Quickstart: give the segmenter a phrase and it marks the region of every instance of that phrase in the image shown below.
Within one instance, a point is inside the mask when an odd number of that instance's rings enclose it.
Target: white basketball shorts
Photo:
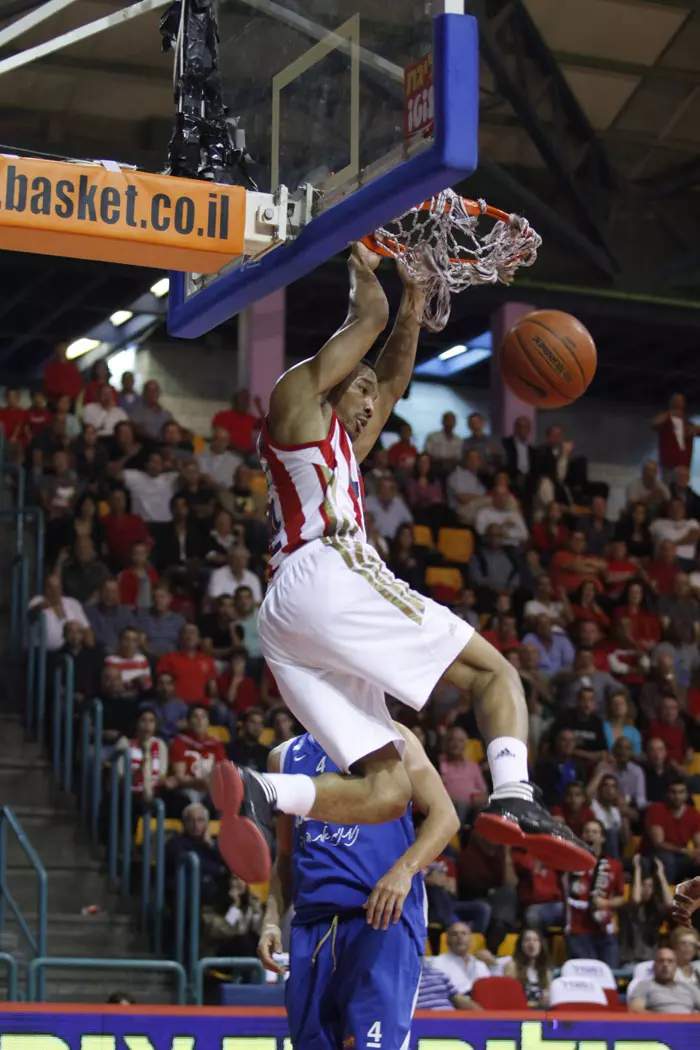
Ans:
[[[269,586],[260,611],[259,634],[262,652],[291,712],[344,772],[370,753],[393,742],[403,754],[403,739],[395,728],[386,707],[385,692],[420,711],[439,679],[473,636],[473,628],[444,607],[414,591],[394,576],[371,546],[346,538],[312,541],[286,558]]]

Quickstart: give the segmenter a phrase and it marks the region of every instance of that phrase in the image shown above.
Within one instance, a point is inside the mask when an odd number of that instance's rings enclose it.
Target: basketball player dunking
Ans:
[[[407,1047],[427,933],[425,891],[421,872],[442,852],[460,825],[443,783],[414,735],[403,727],[395,727],[405,741],[404,768],[410,781],[413,805],[426,816],[415,836],[410,805],[399,818],[383,826],[337,825],[284,815],[276,819],[277,859],[270,886],[258,954],[266,969],[279,973],[281,969],[272,956],[282,950],[281,923],[290,901],[294,909],[290,940],[290,973],[286,988],[287,1015],[294,1050],[338,1050],[341,1046],[362,1050],[396,1050]],[[312,736],[305,734],[278,747],[271,753],[268,768],[289,774],[316,777],[337,768]]]
[[[464,621],[396,579],[366,540],[360,464],[370,452],[412,375],[424,301],[422,292],[400,271],[405,287],[394,328],[372,367],[364,359],[388,320],[388,303],[375,273],[380,258],[359,243],[350,253],[350,299],[347,320],[314,357],[286,371],[274,388],[260,438],[260,454],[268,481],[271,580],[260,611],[259,634],[262,651],[288,707],[346,775],[331,773],[315,778],[270,772],[262,777],[270,802],[281,812],[343,825],[384,823],[399,818],[406,810],[412,788],[402,760],[405,743],[386,710],[385,692],[419,711],[441,677],[473,697],[479,728],[485,740],[494,790],[476,825],[481,834],[499,844],[525,847],[550,867],[574,871],[593,866],[594,858],[565,825],[557,823],[538,801],[528,780],[526,703],[515,668]],[[220,844],[225,859],[246,882],[266,877],[269,865],[253,825],[237,816],[244,792],[235,767],[221,763],[212,775],[211,794],[222,812]]]

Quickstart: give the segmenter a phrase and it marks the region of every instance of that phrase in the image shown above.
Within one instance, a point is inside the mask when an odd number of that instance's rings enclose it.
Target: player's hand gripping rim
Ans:
[[[677,924],[688,927],[692,926],[692,915],[700,906],[700,876],[678,884],[673,896],[672,919]]]
[[[396,924],[400,919],[404,903],[410,891],[412,882],[412,875],[403,867],[394,865],[377,883],[364,904],[367,913],[365,921],[376,930],[387,930],[392,922]]]
[[[273,955],[282,953],[282,936],[280,928],[276,925],[271,924],[264,927],[261,933],[257,950],[257,954],[265,969],[277,975],[281,975],[288,971],[288,967],[279,964],[274,960]]]

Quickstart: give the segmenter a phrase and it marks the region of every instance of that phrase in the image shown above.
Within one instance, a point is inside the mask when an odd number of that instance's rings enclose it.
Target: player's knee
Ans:
[[[495,673],[500,681],[508,690],[512,694],[519,696],[523,695],[523,687],[521,678],[519,673],[513,665],[505,658],[501,658]]]
[[[399,819],[404,815],[411,798],[411,783],[402,765],[396,765],[391,771],[385,770],[368,779],[368,785],[372,810],[373,822],[378,824],[385,823]]]

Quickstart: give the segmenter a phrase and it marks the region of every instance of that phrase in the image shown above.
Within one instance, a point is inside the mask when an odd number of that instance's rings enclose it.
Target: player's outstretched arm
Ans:
[[[397,261],[397,267],[403,283],[403,294],[393,329],[378,357],[375,366],[379,392],[374,414],[362,435],[354,443],[356,457],[361,462],[374,446],[392,411],[407,389],[413,372],[425,299],[425,294],[409,277],[401,263]]]
[[[277,848],[277,857],[271,872],[268,895],[265,907],[261,934],[258,945],[257,954],[265,969],[277,974],[283,973],[286,969],[274,960],[273,955],[282,953],[281,923],[292,894],[292,816],[281,814],[276,818],[275,825]],[[268,772],[280,772],[280,747],[273,750],[268,757]]]
[[[406,741],[404,766],[411,782],[413,804],[427,816],[416,834],[416,840],[376,885],[366,902],[367,922],[376,929],[388,929],[390,922],[398,922],[414,876],[439,856],[455,834],[459,831],[460,823],[453,804],[437,771],[429,760],[422,746],[414,734],[399,723],[394,723]]]
[[[700,877],[695,877],[682,883],[678,884],[673,895],[672,920],[676,923],[688,927],[692,926],[692,915],[700,906]]]
[[[327,420],[323,420],[320,409],[330,392],[347,378],[373,345],[387,324],[389,312],[387,298],[375,273],[380,257],[358,242],[353,245],[348,262],[350,281],[348,314],[343,324],[314,357],[300,363],[285,373],[274,388],[270,401],[269,420],[272,433],[276,439],[286,443],[299,443],[324,439],[327,431]]]

